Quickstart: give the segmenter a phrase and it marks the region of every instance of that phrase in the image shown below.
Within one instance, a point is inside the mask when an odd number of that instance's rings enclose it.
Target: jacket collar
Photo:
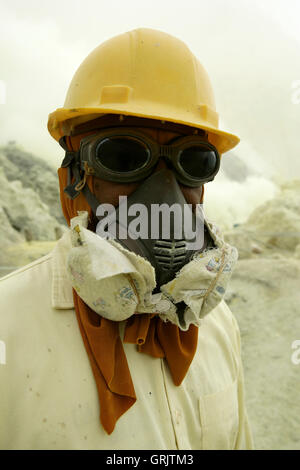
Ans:
[[[56,309],[69,309],[74,308],[72,285],[70,283],[67,271],[67,256],[71,247],[70,230],[68,230],[59,240],[52,251],[52,292],[51,299],[52,307]]]

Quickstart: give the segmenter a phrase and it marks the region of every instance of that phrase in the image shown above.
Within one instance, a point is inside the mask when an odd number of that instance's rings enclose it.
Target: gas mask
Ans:
[[[73,199],[82,191],[98,220],[97,233],[103,238],[113,238],[126,249],[148,260],[155,269],[156,279],[156,289],[172,280],[178,271],[191,260],[195,254],[214,247],[214,243],[206,226],[200,204],[194,212],[184,197],[178,182],[189,187],[198,187],[213,179],[219,170],[220,157],[216,148],[202,135],[190,135],[177,138],[167,145],[161,145],[138,129],[126,128],[118,128],[104,129],[81,140],[79,152],[67,152],[62,165],[69,168],[69,183],[64,191]],[[100,204],[85,183],[85,175],[92,175],[113,182],[124,183],[141,182],[138,188],[128,197],[120,197],[120,203],[117,209],[108,204]],[[168,168],[155,171],[159,158],[164,158]],[[62,138],[60,144],[65,146]]]
[[[210,246],[211,238],[204,223],[200,207],[197,212],[193,213],[192,208],[186,201],[174,176],[173,172],[167,169],[162,169],[148,177],[129,197],[120,198],[120,203],[116,211],[112,206],[105,204],[98,206],[96,215],[100,219],[95,232],[103,238],[114,238],[125,248],[147,259],[155,269],[157,288],[173,279],[175,275],[184,265],[188,263],[194,254]],[[108,216],[103,214],[108,211]]]

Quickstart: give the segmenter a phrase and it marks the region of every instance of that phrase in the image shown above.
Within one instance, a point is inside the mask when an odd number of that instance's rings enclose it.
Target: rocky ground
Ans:
[[[300,449],[300,365],[292,363],[292,343],[300,337],[300,180],[284,185],[278,196],[259,207],[253,212],[246,223],[226,233],[227,240],[239,248],[240,257],[226,296],[227,302],[237,319],[240,326],[242,341],[242,351],[247,397],[247,407],[253,430],[256,448],[261,449]]]
[[[292,363],[292,343],[300,337],[300,179],[282,185],[276,196],[257,207],[246,221],[225,232],[226,240],[239,249],[239,260],[226,295],[226,300],[237,319],[241,330],[247,406],[257,449],[300,449],[300,365]],[[49,252],[66,227],[60,210],[57,178],[55,170],[39,159],[21,150],[12,143],[0,149],[0,240],[2,248],[0,255],[0,276]],[[227,165],[225,171],[231,180],[246,185],[249,171],[237,158]]]
[[[58,180],[55,169],[39,158],[27,153],[12,143],[0,148],[0,241],[2,249],[0,253],[0,275],[4,275],[12,270],[29,262],[47,253],[55,240],[59,239],[66,228],[59,202]]]

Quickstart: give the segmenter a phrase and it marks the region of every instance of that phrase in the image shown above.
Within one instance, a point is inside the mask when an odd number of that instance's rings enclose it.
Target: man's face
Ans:
[[[131,183],[117,183],[104,180],[100,178],[94,177],[93,180],[93,190],[95,195],[100,203],[109,203],[117,207],[119,203],[119,196],[129,196],[134,191],[143,183],[142,181]],[[159,144],[164,145],[168,144],[173,138],[182,136],[183,134],[159,129],[149,128],[134,128],[155,139]],[[192,204],[193,208],[197,203],[199,204],[201,199],[203,187],[201,186],[194,188],[185,186],[178,182],[182,192],[188,204]],[[154,171],[155,172],[167,167],[166,163],[164,159],[160,159]]]

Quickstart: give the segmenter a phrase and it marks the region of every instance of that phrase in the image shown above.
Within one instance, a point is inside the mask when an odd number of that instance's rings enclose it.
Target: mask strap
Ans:
[[[96,213],[97,209],[100,204],[100,203],[96,197],[90,190],[89,186],[86,183],[82,190],[82,192],[86,200],[90,207],[91,207],[92,211],[97,218]]]

